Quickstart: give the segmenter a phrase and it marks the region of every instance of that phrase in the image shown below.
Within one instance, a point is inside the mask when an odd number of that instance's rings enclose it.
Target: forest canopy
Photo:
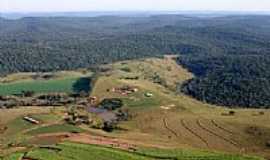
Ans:
[[[266,108],[270,106],[270,16],[252,16],[196,17],[181,15],[157,15],[148,17],[125,17],[109,16],[86,18],[59,17],[41,18],[34,18],[30,17],[14,20],[9,20],[0,18],[0,74],[3,75],[16,72],[35,72],[63,70],[68,70],[92,67],[97,65],[121,60],[159,56],[166,54],[176,54],[180,55],[178,62],[196,75],[194,79],[188,81],[183,86],[179,86],[179,90],[198,99],[209,103],[228,106],[253,107],[262,107]]]

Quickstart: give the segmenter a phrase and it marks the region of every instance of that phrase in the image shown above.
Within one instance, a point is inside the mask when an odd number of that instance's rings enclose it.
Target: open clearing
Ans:
[[[58,73],[52,73],[49,75],[53,77],[47,78],[32,78],[36,75],[33,73],[20,73],[11,75],[0,79],[1,83],[0,84],[0,95],[4,95],[21,94],[23,90],[24,91],[32,91],[36,93],[60,92],[72,93],[72,92],[76,91],[76,83],[79,83],[81,78],[92,75],[90,74],[92,73],[79,74],[81,73],[73,72],[62,72]]]

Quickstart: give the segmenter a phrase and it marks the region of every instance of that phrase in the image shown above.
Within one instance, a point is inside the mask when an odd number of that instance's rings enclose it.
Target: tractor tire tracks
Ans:
[[[205,127],[199,119],[196,121],[199,127],[203,130],[204,130],[209,133],[227,142],[228,143],[229,143],[237,148],[239,148],[239,144],[232,140],[226,138],[220,135],[209,129]]]
[[[210,148],[210,146],[207,140],[206,140],[194,131],[190,128],[188,127],[184,119],[182,119],[181,122],[182,126],[192,134],[196,137],[200,139],[207,147],[208,148]]]
[[[167,124],[166,118],[163,118],[163,123],[165,128],[171,132],[174,136],[179,137],[178,133],[169,127],[168,122]]]
[[[232,135],[237,134],[219,125],[216,121],[212,119],[211,122],[214,126],[224,131],[225,132],[226,132]]]

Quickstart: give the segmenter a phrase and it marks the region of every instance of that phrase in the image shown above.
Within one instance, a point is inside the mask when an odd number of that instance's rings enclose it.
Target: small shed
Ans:
[[[144,94],[146,95],[144,96],[149,97],[153,97],[153,94],[149,92],[148,92]]]
[[[23,119],[33,124],[40,124],[40,121],[39,121],[27,116],[23,117]]]

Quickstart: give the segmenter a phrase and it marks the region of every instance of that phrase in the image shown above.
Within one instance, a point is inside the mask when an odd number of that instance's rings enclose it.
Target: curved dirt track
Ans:
[[[207,140],[205,139],[194,131],[192,130],[194,129],[189,128],[184,119],[181,120],[181,125],[193,135],[202,141],[207,147],[208,148],[210,148],[210,146]]]
[[[226,128],[221,126],[218,122],[212,119],[211,122],[213,125],[221,130],[223,130],[223,131],[228,133],[229,134],[233,135],[238,134]]]
[[[163,123],[165,128],[172,133],[175,137],[179,137],[178,133],[169,127],[168,122],[167,124],[166,118],[163,118]]]
[[[215,136],[220,139],[221,139],[226,143],[228,143],[232,145],[237,148],[239,148],[239,144],[236,142],[232,140],[228,139],[221,135],[211,130],[205,126],[203,124],[200,119],[197,119],[196,122],[201,129],[204,130],[209,133]]]

